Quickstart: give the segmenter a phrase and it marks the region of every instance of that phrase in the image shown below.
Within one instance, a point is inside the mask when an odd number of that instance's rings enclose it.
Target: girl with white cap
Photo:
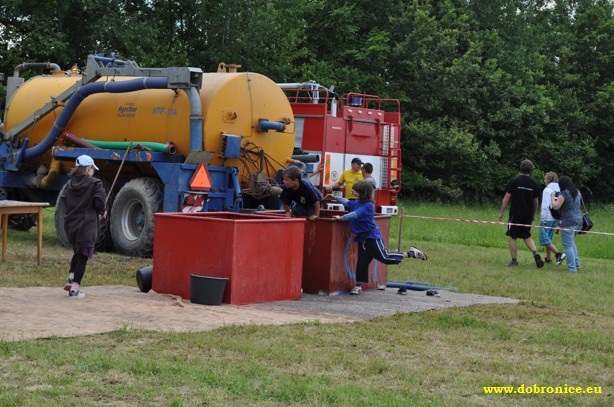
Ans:
[[[66,210],[64,220],[64,229],[69,242],[73,247],[74,253],[71,262],[69,274],[64,290],[69,291],[69,298],[82,298],[86,295],[80,291],[80,284],[83,277],[88,259],[92,258],[95,244],[99,234],[99,214],[106,218],[106,211],[105,206],[106,194],[101,180],[93,177],[94,171],[99,169],[89,155],[81,155],[76,160],[76,166],[70,173],[71,178],[66,187],[65,192],[62,197],[64,206]]]

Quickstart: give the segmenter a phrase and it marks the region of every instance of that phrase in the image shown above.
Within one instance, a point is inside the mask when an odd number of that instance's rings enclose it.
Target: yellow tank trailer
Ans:
[[[274,180],[292,154],[295,143],[294,118],[288,99],[276,83],[259,73],[227,72],[204,73],[198,68],[141,68],[133,62],[91,55],[84,75],[52,69],[51,75],[41,75],[24,82],[16,73],[7,83],[7,104],[4,122],[4,134],[0,151],[0,184],[5,198],[24,199],[28,196],[54,204],[68,178],[66,174],[79,154],[92,155],[100,169],[98,174],[109,187],[116,180],[109,203],[110,223],[102,228],[109,236],[100,239],[123,253],[144,256],[151,255],[153,243],[153,212],[184,210],[192,192],[188,182],[200,164],[206,165],[213,185],[209,191],[196,193],[207,197],[201,203],[204,210],[242,210],[246,201],[254,206],[273,202],[279,191]],[[62,226],[63,208],[56,208],[56,227],[60,239],[66,244]],[[125,156],[125,165],[119,174],[120,163]]]

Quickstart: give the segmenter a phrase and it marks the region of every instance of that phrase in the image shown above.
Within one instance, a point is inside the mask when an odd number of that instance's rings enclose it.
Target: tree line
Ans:
[[[205,0],[108,0],[100,3],[83,0],[4,0],[0,5],[0,72],[10,75],[16,65],[25,62],[54,62],[65,68],[80,64],[88,53],[116,51],[122,59],[136,60],[140,66],[196,66],[213,72],[220,61],[242,65],[242,69],[262,73],[277,82],[298,82],[313,80],[327,86],[335,85],[335,92],[364,92],[402,101],[403,195],[414,199],[477,202],[498,200],[509,178],[518,173],[518,163],[526,157],[534,162],[538,181],[547,170],[570,176],[590,199],[605,202],[614,201],[614,6],[611,0],[235,0],[228,2]],[[0,106],[4,108],[5,85],[1,85]]]

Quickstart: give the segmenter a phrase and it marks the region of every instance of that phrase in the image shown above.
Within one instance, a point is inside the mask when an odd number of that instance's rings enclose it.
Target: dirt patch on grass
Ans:
[[[25,339],[52,337],[68,337],[109,332],[123,327],[167,331],[207,331],[231,324],[275,325],[311,321],[319,321],[324,323],[353,321],[402,312],[414,312],[446,307],[493,303],[517,303],[514,299],[442,292],[440,297],[426,297],[424,292],[411,292],[406,296],[396,295],[396,289],[370,290],[359,296],[321,296],[304,294],[301,300],[237,306],[228,304],[217,306],[206,306],[191,303],[178,297],[151,292],[144,294],[134,287],[122,286],[93,286],[84,288],[87,297],[80,299],[70,299],[61,288],[38,287],[26,288],[0,288],[0,341],[13,341]]]

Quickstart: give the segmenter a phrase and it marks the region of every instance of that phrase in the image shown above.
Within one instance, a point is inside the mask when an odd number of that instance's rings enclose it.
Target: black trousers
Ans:
[[[397,252],[388,252],[385,248],[384,243],[382,239],[368,239],[363,242],[358,244],[358,257],[356,267],[356,281],[362,283],[368,283],[369,279],[368,272],[369,265],[374,258],[379,261],[385,264],[399,264],[403,259],[403,253]]]
[[[70,272],[75,274],[74,275],[73,281],[80,284],[85,272],[86,266],[88,259],[88,257],[76,251],[73,256],[71,261]]]

